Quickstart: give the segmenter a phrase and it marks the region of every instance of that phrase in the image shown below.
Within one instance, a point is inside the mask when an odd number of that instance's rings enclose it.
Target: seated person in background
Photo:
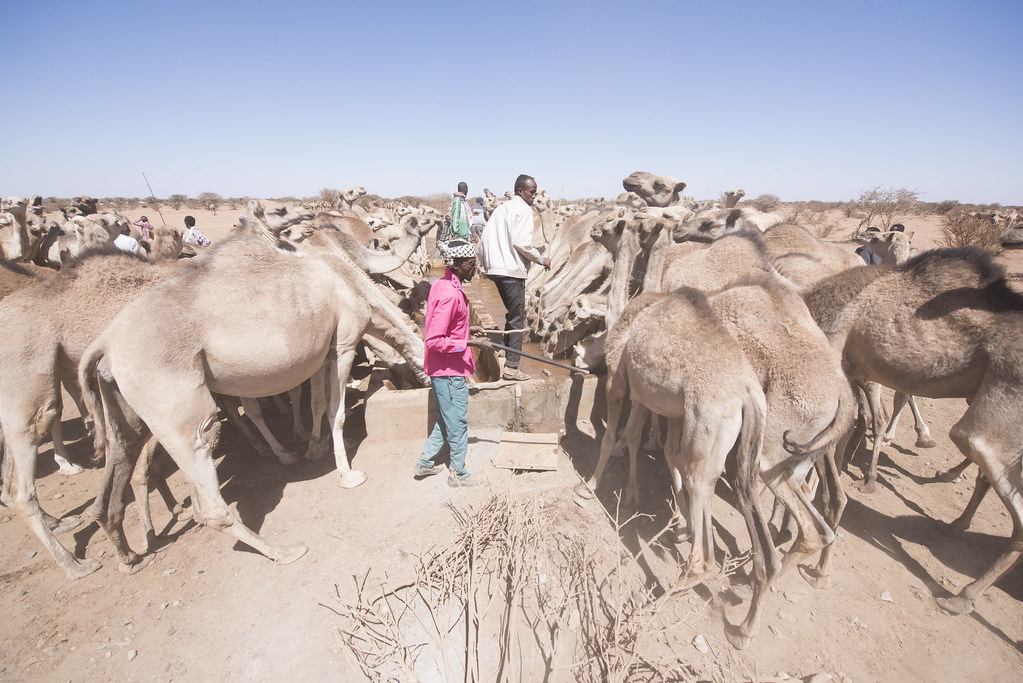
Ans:
[[[147,217],[144,215],[132,223],[140,228],[141,236],[143,240],[147,240],[152,239],[154,227],[149,221]]]
[[[881,265],[881,258],[870,250],[865,244],[855,250],[855,253],[861,257],[867,265]],[[866,229],[865,233],[881,233],[880,229],[874,226],[871,226]]]
[[[209,246],[211,242],[195,225],[195,218],[189,215],[184,217],[184,222],[186,227],[186,231],[183,239],[184,243],[204,247]]]

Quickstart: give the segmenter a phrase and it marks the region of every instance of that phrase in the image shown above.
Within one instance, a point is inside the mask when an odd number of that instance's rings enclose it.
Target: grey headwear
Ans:
[[[441,250],[446,266],[452,266],[455,259],[468,258],[476,258],[476,253],[473,245],[463,240],[452,240],[442,245]]]

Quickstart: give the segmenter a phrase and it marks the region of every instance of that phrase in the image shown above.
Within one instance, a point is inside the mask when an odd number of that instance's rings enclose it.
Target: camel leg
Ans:
[[[293,432],[294,438],[307,441],[310,437],[310,432],[306,430],[303,424],[301,415],[302,397],[302,384],[294,387],[288,391],[289,399],[291,403],[293,423]]]
[[[915,446],[919,448],[932,448],[937,446],[936,442],[932,437],[926,422],[923,418],[919,410],[914,396],[909,394],[908,401],[914,417],[914,425],[917,436]]]
[[[264,420],[260,404],[258,399],[249,397],[239,397],[246,415],[256,427],[278,459],[281,464],[287,465],[294,464],[300,461],[299,457],[289,451],[281,444],[275,438]]]
[[[51,427],[51,436],[54,452],[54,459],[58,466],[59,470],[62,474],[70,476],[80,473],[84,471],[83,467],[70,461],[62,435],[61,420],[59,414]]]
[[[331,384],[329,415],[331,421],[334,453],[337,470],[341,478],[341,487],[346,488],[354,488],[365,482],[367,476],[364,472],[352,469],[349,464],[343,437],[343,430],[346,414],[344,402],[347,381],[355,355],[355,348],[353,344],[349,349],[338,349],[337,361],[329,361],[334,371]]]
[[[1011,384],[1009,379],[1001,381],[986,376],[984,391],[975,397],[963,417],[951,430],[950,437],[961,451],[980,466],[981,472],[1007,508],[1013,523],[1013,528],[1007,547],[982,576],[968,585],[956,596],[937,599],[939,606],[950,613],[959,614],[971,612],[977,599],[982,596],[989,586],[1023,560],[1023,464],[1016,449],[1023,438],[1023,430],[1016,420],[997,420],[990,416],[1003,414],[1006,405],[1019,405],[1019,387]]]
[[[882,440],[882,445],[890,445],[894,439],[898,421],[904,408],[911,396],[900,392],[895,392],[893,400],[893,404],[892,415],[885,430]]]
[[[638,469],[638,457],[643,430],[648,415],[653,423],[657,423],[659,416],[650,412],[646,407],[637,402],[633,402],[632,409],[623,434],[623,438],[629,451],[629,477],[625,492],[624,502],[628,507],[637,508],[639,504]]]
[[[27,525],[47,549],[56,562],[70,578],[77,579],[88,575],[100,568],[101,564],[95,559],[79,560],[57,540],[55,534],[78,525],[78,517],[66,518],[55,532],[51,527],[51,518],[44,513],[39,505],[35,484],[35,470],[38,445],[26,431],[9,428],[5,429],[5,478],[4,482],[5,498],[4,502],[25,519]]]
[[[305,457],[309,460],[314,460],[324,457],[330,450],[329,440],[321,434],[324,413],[326,413],[328,400],[326,382],[327,365],[309,378],[310,390],[310,403],[312,418],[311,430],[308,437],[308,445]]]
[[[828,448],[823,459],[816,464],[822,489],[823,515],[828,526],[836,532],[848,500],[843,488],[840,476],[841,472],[836,462],[835,453],[843,451],[847,444],[840,440],[835,449]],[[812,568],[800,565],[799,568],[804,580],[817,589],[826,589],[831,587],[830,568],[835,545],[834,541],[824,547],[817,566]]]
[[[250,421],[245,419],[239,414],[238,409],[240,398],[215,395],[214,399],[221,411],[229,421],[255,449],[259,457],[270,457],[273,453],[268,447],[265,441],[257,436],[252,429]]]
[[[151,515],[151,508],[149,500],[150,484],[154,485],[158,490],[169,512],[175,517],[183,509],[174,498],[164,477],[153,470],[153,459],[159,443],[152,435],[143,446],[132,474],[131,483],[139,509],[143,553],[148,553],[155,542],[156,535]]]
[[[615,446],[617,429],[627,392],[627,385],[622,372],[613,374],[609,373],[606,380],[607,421],[604,434],[602,438],[599,460],[596,468],[588,482],[583,482],[576,486],[574,492],[581,498],[590,499],[594,497],[594,493],[599,486],[608,459]],[[619,374],[623,376],[619,380]]]
[[[211,394],[201,384],[190,391],[179,388],[180,400],[174,413],[151,417],[160,441],[193,486],[193,507],[198,509],[205,524],[229,534],[279,564],[287,564],[295,561],[307,552],[307,547],[301,544],[286,548],[273,546],[256,533],[245,526],[229,508],[221,493],[213,458],[213,450],[218,439],[220,426],[217,420],[217,407]],[[174,378],[168,378],[166,384],[169,388],[174,382]]]
[[[951,523],[946,525],[942,525],[944,531],[949,534],[955,536],[961,536],[969,527],[975,514],[987,492],[991,488],[989,483],[982,472],[978,472],[975,484],[975,488],[970,500],[960,517]]]
[[[882,406],[880,398],[880,384],[870,382],[870,386],[866,393],[872,421],[873,439],[871,460],[866,477],[855,485],[866,493],[873,493],[876,489],[877,471],[882,439]]]
[[[973,462],[969,458],[965,458],[962,462],[946,471],[936,473],[934,479],[940,482],[952,482],[959,478],[962,474]]]
[[[691,538],[691,522],[689,518],[689,502],[684,488],[680,466],[680,447],[682,423],[678,420],[668,420],[665,441],[665,458],[667,462],[672,480],[672,490],[675,503],[673,514],[674,535],[676,543],[681,543]]]

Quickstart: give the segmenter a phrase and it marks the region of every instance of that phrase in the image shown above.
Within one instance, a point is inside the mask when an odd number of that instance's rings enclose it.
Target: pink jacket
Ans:
[[[469,334],[469,310],[468,301],[458,277],[448,268],[443,276],[434,282],[431,288],[427,303],[425,322],[425,347],[424,370],[428,376],[471,376],[475,370],[475,360],[471,349],[468,344]]]

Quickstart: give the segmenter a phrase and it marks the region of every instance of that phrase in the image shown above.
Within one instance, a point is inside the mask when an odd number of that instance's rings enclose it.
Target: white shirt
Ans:
[[[485,227],[480,242],[481,252],[478,257],[487,275],[496,275],[523,279],[527,277],[528,261],[541,263],[543,257],[532,245],[534,225],[532,209],[519,195],[515,195],[511,200],[503,203],[495,209]]]
[[[138,254],[140,250],[140,244],[136,239],[128,235],[120,234],[114,239],[114,245],[121,250],[130,253]]]

